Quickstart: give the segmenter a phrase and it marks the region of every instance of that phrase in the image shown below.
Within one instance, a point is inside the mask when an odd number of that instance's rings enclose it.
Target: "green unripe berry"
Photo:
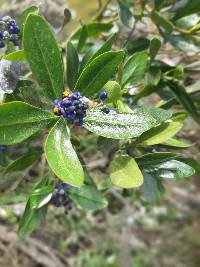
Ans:
[[[119,99],[120,99],[121,95],[121,88],[119,84],[115,81],[111,81],[107,82],[102,89],[106,91],[108,95],[105,101],[106,103],[115,102]]]

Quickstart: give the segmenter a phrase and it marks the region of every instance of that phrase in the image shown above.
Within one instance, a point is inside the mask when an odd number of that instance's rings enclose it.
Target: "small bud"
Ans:
[[[70,93],[69,91],[64,91],[62,95],[64,99],[65,98],[67,97],[71,94]]]

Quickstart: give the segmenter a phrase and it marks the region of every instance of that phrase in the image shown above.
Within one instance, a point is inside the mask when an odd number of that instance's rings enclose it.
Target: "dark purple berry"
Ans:
[[[61,101],[61,106],[71,106],[72,104],[71,100],[70,100],[66,98]]]
[[[102,111],[103,112],[107,114],[110,112],[110,109],[106,108],[103,108]]]
[[[99,95],[99,99],[103,101],[104,100],[107,98],[107,92],[106,91],[102,91]]]

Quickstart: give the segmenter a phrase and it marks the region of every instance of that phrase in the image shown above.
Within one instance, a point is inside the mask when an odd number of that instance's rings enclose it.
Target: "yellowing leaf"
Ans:
[[[128,156],[119,156],[113,160],[109,168],[110,176],[112,183],[117,186],[124,188],[133,188],[141,186],[143,183],[143,176],[135,160],[132,158]]]

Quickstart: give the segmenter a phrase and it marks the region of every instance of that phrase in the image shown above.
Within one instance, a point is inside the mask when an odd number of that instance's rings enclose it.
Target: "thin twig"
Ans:
[[[111,0],[106,0],[104,4],[102,4],[102,6],[98,13],[94,16],[93,20],[100,20],[104,12],[109,4],[110,4]]]

